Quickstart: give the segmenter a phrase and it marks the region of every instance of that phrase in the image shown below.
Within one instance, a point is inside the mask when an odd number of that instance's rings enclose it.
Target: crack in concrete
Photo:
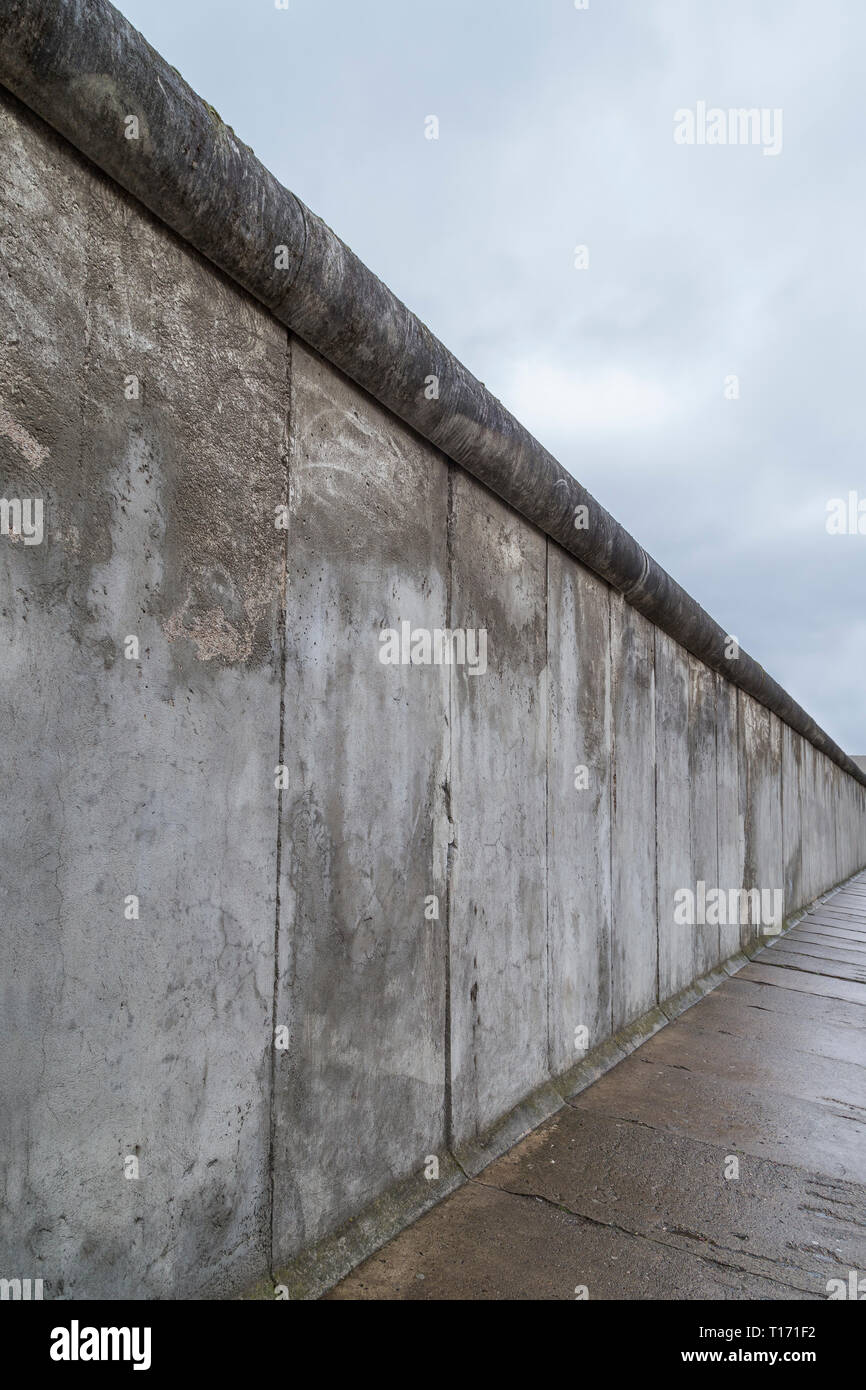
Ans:
[[[665,1250],[679,1250],[705,1262],[729,1271],[767,1280],[779,1286],[799,1293],[812,1291],[802,1285],[794,1284],[766,1272],[712,1257],[701,1251],[653,1236],[648,1232],[636,1230],[613,1221],[604,1221],[536,1192],[522,1192],[477,1179],[468,1179],[480,1186],[520,1199],[538,1201],[560,1212],[599,1228],[616,1232],[640,1240],[644,1240]],[[691,1239],[699,1240],[722,1252],[738,1255],[744,1253],[725,1246],[702,1233],[693,1233],[681,1228],[671,1228],[671,1234],[679,1234]],[[806,1273],[802,1266],[776,1259],[769,1255],[754,1255],[752,1259],[779,1265],[786,1269]]]

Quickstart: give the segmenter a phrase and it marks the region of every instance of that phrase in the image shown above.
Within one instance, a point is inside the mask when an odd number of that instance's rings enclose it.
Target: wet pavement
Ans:
[[[866,1273],[866,878],[865,873],[828,898],[786,934],[571,1101],[552,1118],[376,1253],[327,1295],[331,1299],[437,1300],[442,1299],[828,1299],[827,1281]]]

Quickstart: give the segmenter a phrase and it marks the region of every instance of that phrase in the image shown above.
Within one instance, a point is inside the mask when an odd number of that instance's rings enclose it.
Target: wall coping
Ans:
[[[735,661],[724,656],[728,634],[506,409],[313,212],[279,182],[208,105],[107,0],[1,0],[0,82],[175,232],[263,304],[284,325],[395,414],[623,595],[627,602],[711,668],[766,707],[864,786],[866,774],[750,656],[742,650]],[[132,113],[140,119],[139,139],[126,139],[123,120]],[[438,377],[440,398],[428,401],[425,387],[430,376]],[[581,507],[589,509],[586,530],[574,526]]]

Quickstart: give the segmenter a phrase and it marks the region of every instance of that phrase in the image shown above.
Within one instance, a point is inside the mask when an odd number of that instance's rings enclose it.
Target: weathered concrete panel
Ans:
[[[859,826],[857,817],[858,801],[856,786],[851,780],[843,776],[838,780],[844,791],[843,809],[844,813],[844,827],[847,845],[846,875],[850,875],[856,872],[860,868],[858,853]]]
[[[717,683],[716,704],[716,721],[718,853],[719,887],[727,892],[742,887],[744,859],[744,817],[740,814],[739,795],[738,698],[736,687],[720,678]],[[725,961],[740,950],[740,923],[728,921],[719,927],[720,958]]]
[[[784,889],[782,835],[781,778],[781,738],[779,721],[770,712],[740,691],[739,696],[740,767],[739,772],[740,805],[744,826],[744,863],[743,886],[746,891],[756,890],[771,893]],[[746,948],[752,946],[761,935],[753,921],[741,924],[741,941]]]
[[[448,465],[326,364],[296,342],[293,346],[291,497],[286,623],[285,752],[288,784],[283,797],[277,1025],[287,1028],[287,1047],[276,1055],[274,1159],[274,1246],[277,1265],[327,1234],[394,1183],[417,1171],[444,1146],[445,1047],[447,667],[421,663],[423,644],[405,646],[405,663],[383,664],[383,635],[408,623],[413,634],[445,628]],[[438,917],[425,917],[425,899],[436,896]]]
[[[806,895],[803,856],[803,830],[801,812],[803,795],[801,784],[803,749],[805,741],[786,725],[781,725],[781,778],[785,917],[809,901]]]
[[[614,592],[611,596],[612,712],[614,763],[612,796],[612,1023],[614,1031],[638,1017],[657,1002],[658,951],[655,882],[656,819],[655,815],[654,627]]]
[[[660,630],[655,630],[656,821],[659,1000],[664,1000],[678,993],[695,979],[695,928],[675,921],[676,894],[683,889],[694,889],[691,854],[689,755],[689,658],[686,651]]]
[[[548,885],[550,1064],[554,1076],[580,1060],[583,1034],[574,1035],[576,1027],[587,1029],[587,1048],[594,1048],[610,1034],[610,792],[611,774],[610,687],[610,611],[608,587],[552,544],[549,549],[548,644],[550,713],[548,771]]]
[[[5,775],[16,799],[0,820],[2,1003],[0,1182],[4,1192],[0,1269],[44,1279],[46,1297],[185,1297],[230,1291],[258,1274],[267,1258],[268,1076],[276,854],[272,769],[279,743],[279,669],[274,653],[279,626],[283,542],[272,522],[286,483],[281,457],[287,403],[285,334],[260,308],[125,198],[37,122],[3,99],[0,118],[5,188],[0,316],[9,337],[0,361],[0,491],[45,500],[46,538],[31,547],[0,537],[3,647],[0,710]],[[139,377],[139,399],[126,399],[125,378]]]
[[[708,888],[724,887],[719,882],[716,733],[717,726],[716,695],[717,675],[691,656],[689,662],[689,770],[692,885],[698,895],[697,884],[702,881]],[[695,925],[695,974],[700,976],[710,971],[720,960],[720,924],[709,920]]]
[[[836,816],[836,801],[833,772],[833,766],[827,757],[818,751],[815,762],[815,802],[813,832],[816,836],[818,851],[820,893],[832,886],[842,877],[838,864]]]
[[[833,764],[833,777],[836,818],[837,873],[839,879],[848,877],[860,867],[856,857],[856,835],[857,825],[854,812],[854,789],[856,784]]]
[[[474,1137],[546,1079],[548,1072],[547,1009],[546,838],[547,679],[545,614],[546,540],[469,477],[455,470],[453,475],[450,628],[487,630],[487,672],[473,676],[465,666],[452,668],[452,811],[457,838],[452,857],[450,947],[453,1134],[456,1144]]]
[[[810,744],[803,740],[800,752],[800,785],[802,801],[800,813],[801,825],[807,832],[803,838],[800,854],[803,871],[803,905],[813,901],[827,885],[825,880],[829,868],[824,855],[819,814],[818,766],[821,754]]]

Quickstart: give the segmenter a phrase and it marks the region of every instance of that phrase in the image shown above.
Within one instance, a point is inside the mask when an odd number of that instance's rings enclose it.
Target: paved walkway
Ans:
[[[581,1285],[592,1299],[827,1299],[827,1280],[866,1273],[866,873],[829,898],[742,969],[583,1092],[554,1117],[359,1267],[327,1296],[333,1299],[574,1299]],[[725,1178],[731,1157],[739,1160],[739,1178]]]

